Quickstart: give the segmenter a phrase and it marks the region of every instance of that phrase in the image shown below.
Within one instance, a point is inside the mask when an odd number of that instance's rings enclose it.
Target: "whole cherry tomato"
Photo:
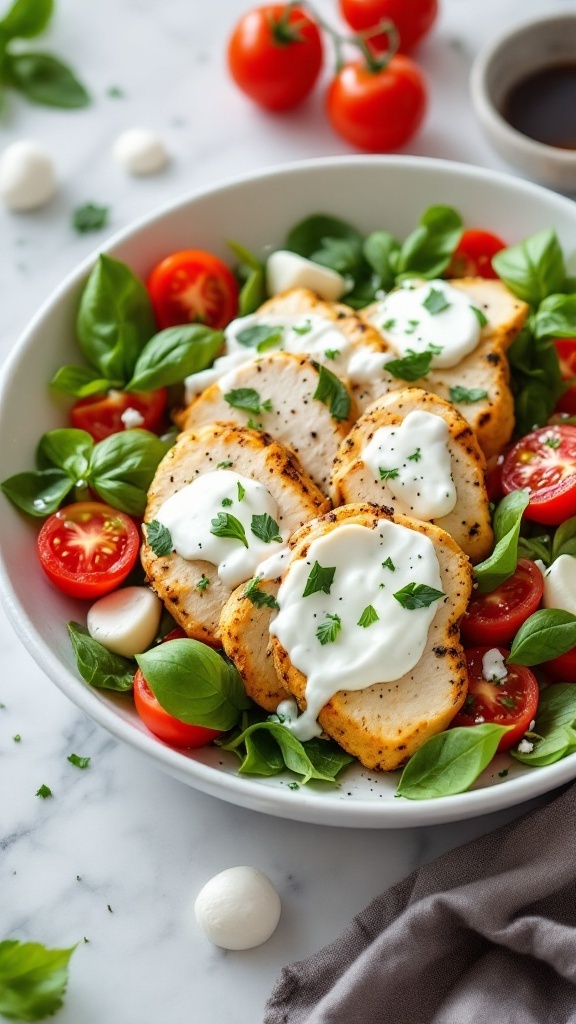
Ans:
[[[334,129],[347,141],[358,148],[373,152],[389,152],[405,144],[416,132],[423,120],[427,106],[427,90],[423,74],[413,60],[401,54],[396,54],[382,66],[361,60],[344,64],[330,84],[327,95],[327,113]]]
[[[400,39],[400,50],[408,53],[432,28],[438,13],[438,0],[340,0],[340,8],[343,16],[349,25],[357,31],[369,30],[385,19],[389,19],[396,25]],[[370,46],[377,50],[387,49],[387,34],[378,34],[368,40]]]
[[[75,428],[85,430],[98,442],[114,433],[122,431],[133,425],[154,432],[159,432],[164,425],[163,421],[167,400],[167,390],[162,388],[144,393],[134,393],[123,391],[111,390],[105,395],[97,395],[80,399],[75,403],[70,412],[71,423]],[[130,417],[135,417],[133,424]]]
[[[459,244],[454,253],[450,264],[446,272],[446,277],[458,277],[478,276],[490,279],[497,279],[498,277],[492,266],[491,260],[493,256],[506,247],[506,243],[497,236],[487,231],[474,229],[465,230]]]
[[[228,266],[215,256],[202,250],[183,250],[171,254],[154,267],[148,279],[148,288],[158,325],[162,329],[183,324],[199,322],[215,329],[224,328],[236,315],[238,308],[238,286],[234,275]]]
[[[293,107],[305,99],[314,86],[322,65],[323,50],[321,36],[316,24],[304,10],[290,5],[274,4],[252,9],[243,16],[235,27],[228,44],[228,63],[231,74],[238,87],[254,102],[271,111],[281,111]]]

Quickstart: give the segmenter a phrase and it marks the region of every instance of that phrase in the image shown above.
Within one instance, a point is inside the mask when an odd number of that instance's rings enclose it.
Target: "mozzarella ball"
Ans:
[[[7,208],[16,212],[28,211],[44,205],[52,199],[56,190],[56,176],[53,162],[47,151],[39,144],[31,140],[20,140],[7,147],[0,158],[0,195]]]
[[[561,554],[552,564],[545,574],[544,581],[543,606],[547,608],[561,609],[576,615],[576,557],[566,554]]]
[[[109,650],[125,657],[131,657],[146,650],[153,643],[158,631],[163,604],[153,591],[143,586],[129,586],[113,592],[101,598],[92,605],[87,616],[87,626],[90,636]]]
[[[281,905],[279,896],[267,876],[258,869],[248,866],[237,866],[225,870],[210,879],[199,893],[195,903],[195,915],[208,940],[222,948],[232,950],[242,950],[255,947],[267,941],[275,931],[280,917]]]
[[[168,161],[168,154],[163,142],[153,131],[143,128],[132,128],[121,134],[114,145],[113,154],[117,162],[129,173],[137,176],[157,173],[165,167]]]
[[[307,288],[315,292],[326,301],[337,301],[344,293],[347,286],[346,280],[337,272],[290,251],[284,250],[277,250],[270,255],[266,263],[267,288],[270,295],[274,295],[296,288]]]

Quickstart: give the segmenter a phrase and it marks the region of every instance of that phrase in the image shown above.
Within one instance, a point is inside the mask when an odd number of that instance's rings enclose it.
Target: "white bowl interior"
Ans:
[[[555,227],[568,257],[576,250],[576,207],[570,201],[531,184],[486,171],[440,161],[398,157],[355,157],[307,162],[274,169],[184,199],[152,215],[111,241],[105,249],[144,276],[160,258],[180,248],[205,248],[228,260],[227,238],[235,240],[260,253],[281,244],[288,228],[312,212],[326,212],[346,219],[365,231],[384,227],[402,238],[412,229],[427,206],[444,202],[457,208],[468,225],[494,231],[512,243],[545,227]],[[21,639],[45,672],[80,708],[115,735],[134,746],[174,776],[210,794],[256,810],[298,820],[354,827],[399,827],[462,819],[509,806],[547,791],[576,776],[576,755],[545,769],[527,769],[515,762],[504,780],[497,773],[509,759],[498,758],[470,793],[419,803],[393,799],[398,776],[376,775],[356,766],[345,772],[339,786],[311,785],[290,791],[287,777],[263,779],[238,776],[235,757],[212,747],[191,754],[172,750],[150,736],[138,720],[129,698],[87,688],[77,673],[66,629],[68,619],[84,621],[88,605],[65,597],[45,580],[33,552],[37,526],[23,518],[3,496],[0,500],[0,583],[5,607]],[[61,364],[80,361],[74,338],[74,323],[80,290],[95,257],[85,262],[41,309],[15,347],[3,371],[0,398],[0,433],[3,443],[2,478],[33,468],[36,445],[42,432],[66,423],[65,409],[51,395],[47,383]]]

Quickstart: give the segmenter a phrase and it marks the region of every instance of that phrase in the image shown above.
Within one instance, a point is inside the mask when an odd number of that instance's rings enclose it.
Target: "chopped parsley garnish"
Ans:
[[[255,430],[263,430],[263,424],[256,422],[251,416],[247,423],[247,428]]]
[[[326,349],[324,352],[325,357],[330,360],[336,360],[340,355],[340,350],[334,349]]]
[[[230,498],[224,498],[221,503],[223,507],[229,507],[233,505],[233,500]]]
[[[414,453],[408,456],[408,461],[411,461],[418,462],[422,459],[421,449],[417,448]]]
[[[471,305],[471,310],[476,316],[481,327],[485,327],[488,323],[488,319],[484,313],[477,307]]]
[[[89,766],[91,759],[90,757],[84,757],[73,753],[66,758],[71,764],[81,769],[85,769]]]
[[[255,325],[255,326],[245,328],[239,332],[236,336],[237,341],[245,347],[251,348],[255,348],[258,352],[262,352],[275,346],[282,342],[283,334],[283,328],[280,326]]]
[[[506,778],[507,777],[509,773],[509,769],[506,768],[499,772],[498,771],[498,776],[502,778]]]
[[[382,563],[382,567],[390,569],[391,571],[395,571],[395,566],[392,561],[391,557],[387,557]]]
[[[156,556],[161,556],[169,554],[174,551],[174,544],[169,529],[157,520],[153,520],[146,525],[146,541]]]
[[[398,468],[386,469],[382,467],[378,467],[379,474],[380,480],[384,481],[390,479],[396,479],[399,474]]]
[[[227,460],[218,463],[216,468],[219,469],[226,469],[232,466],[233,462],[231,460]]]
[[[242,501],[245,495],[245,489],[239,480],[237,483],[237,492],[238,502]]]
[[[420,320],[409,320],[408,323],[409,326],[404,329],[404,334],[409,335],[414,334],[416,330],[420,324]]]
[[[269,412],[272,408],[272,404],[270,400],[266,400],[262,402],[259,394],[254,388],[241,388],[234,389],[224,395],[224,399],[231,407],[241,409],[258,415],[264,411]]]
[[[277,542],[282,543],[282,537],[280,536],[278,523],[267,513],[257,514],[252,516],[251,525],[251,532],[258,538],[266,543]]]
[[[50,788],[43,783],[37,791],[35,795],[40,797],[44,799],[53,796],[52,792]]]
[[[380,619],[376,611],[372,605],[368,605],[362,613],[358,621],[357,625],[366,628]]]
[[[422,304],[431,315],[435,315],[445,310],[450,306],[450,302],[446,298],[445,294],[441,291],[432,287]]]
[[[250,600],[253,605],[258,608],[263,607],[268,607],[272,609],[279,609],[279,604],[273,595],[267,594],[259,589],[259,584],[262,577],[256,577],[248,582],[243,593],[244,597]]]
[[[92,203],[87,203],[82,206],[78,207],[73,211],[72,218],[72,227],[79,233],[87,233],[91,231],[98,230],[106,226],[108,219],[109,207],[97,205]]]
[[[406,610],[415,610],[428,607],[436,601],[446,596],[443,592],[423,584],[410,583],[392,595]]]
[[[243,524],[235,517],[229,513],[219,512],[215,518],[211,520],[211,528],[210,533],[215,536],[219,537],[239,540],[247,549],[249,547]]]
[[[391,330],[396,326],[396,322],[397,322],[395,318],[390,318],[383,323],[382,328],[384,330]]]
[[[21,736],[20,734],[16,734],[12,737],[13,739],[13,741],[18,743],[21,742]]]
[[[206,590],[210,583],[210,579],[203,574],[197,583],[196,588],[202,591]]]
[[[328,407],[331,415],[338,422],[347,419],[350,411],[351,399],[346,387],[338,377],[324,366],[312,360],[313,364],[319,375],[318,385],[312,397],[320,401]]]
[[[302,326],[294,325],[292,329],[296,334],[301,335],[309,334],[312,329],[312,322],[308,319]]]
[[[310,572],[302,597],[306,597],[318,592],[322,592],[329,595],[336,571],[336,567],[322,567],[316,560]]]
[[[341,631],[341,620],[339,616],[327,613],[325,622],[321,623],[316,632],[316,636],[322,646],[335,641],[339,632]]]
[[[450,400],[455,403],[470,404],[484,399],[488,397],[487,391],[483,389],[477,388],[468,389],[462,386],[454,386],[449,389]]]
[[[559,448],[561,444],[561,440],[559,437],[549,436],[544,442],[545,445],[553,449]]]
[[[510,709],[516,709],[516,702],[514,698],[504,695],[498,695],[497,699],[501,704]]]
[[[468,694],[465,699],[464,704],[464,709],[470,710],[473,708],[474,704],[474,697],[472,694]]]
[[[384,364],[384,369],[391,374],[394,378],[410,381],[414,381],[427,375],[430,369],[432,360],[434,353],[429,350],[417,353],[412,352],[402,358],[391,360]]]

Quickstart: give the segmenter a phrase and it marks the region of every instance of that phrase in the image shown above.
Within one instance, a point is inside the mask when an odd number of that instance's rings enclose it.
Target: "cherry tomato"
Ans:
[[[556,425],[536,429],[515,443],[505,457],[502,472],[502,484],[505,494],[520,488],[528,488],[530,492],[529,504],[525,512],[526,517],[540,523],[556,526],[576,513],[576,427],[569,425]]]
[[[483,657],[492,647],[476,647],[465,651],[468,674],[468,694],[464,704],[451,723],[452,726],[472,726],[487,722],[511,727],[507,733],[503,735],[498,747],[498,751],[506,751],[516,744],[529,729],[531,722],[535,719],[539,696],[539,687],[534,675],[527,667],[515,665],[507,665],[508,675],[501,681],[487,681],[483,675]],[[497,649],[507,658],[510,652],[499,646]]]
[[[37,541],[37,550],[42,568],[53,584],[68,595],[79,598],[94,599],[113,590],[128,576],[138,557],[140,538],[136,525],[129,516],[101,502],[80,502],[68,506],[51,515],[42,526]]]
[[[503,645],[511,641],[522,624],[539,606],[542,598],[544,581],[540,571],[533,561],[521,558],[513,575],[489,594],[475,593],[462,620],[460,629],[463,640],[468,644],[484,644]]]
[[[427,104],[427,91],[424,78],[419,68],[410,58],[397,53],[383,69],[373,71],[362,61],[345,63],[329,86],[326,102],[328,116],[335,131],[347,141],[358,148],[373,152],[385,152],[399,148],[411,138],[419,127],[425,115]]]
[[[562,379],[566,381],[576,379],[576,338],[563,338],[553,340],[558,354]],[[576,382],[571,387],[567,389],[557,402],[556,408],[556,412],[572,415],[576,415]]]
[[[252,9],[243,16],[235,27],[228,44],[228,63],[231,74],[238,87],[254,102],[272,112],[292,108],[306,98],[313,88],[322,65],[323,50],[321,36],[316,24],[302,8],[277,4],[273,4]]]
[[[571,683],[576,683],[576,646],[574,648],[550,661],[543,663],[542,668],[555,679],[559,681]]]
[[[459,244],[454,253],[450,264],[446,272],[446,276],[458,278],[462,277],[475,276],[497,280],[498,276],[492,266],[492,257],[506,247],[506,243],[502,241],[499,237],[484,230],[471,229],[464,231]]]
[[[134,700],[137,713],[149,730],[156,736],[172,746],[186,748],[196,748],[204,746],[212,742],[221,732],[204,727],[186,724],[168,713],[160,704],[145,680],[142,672],[139,668],[134,675]],[[163,642],[186,637],[184,630],[176,628],[164,638]]]
[[[402,52],[407,52],[412,48],[429,32],[438,14],[438,0],[340,0],[340,8],[343,16],[349,25],[358,32],[376,27],[383,19],[390,19],[395,25],[400,35],[400,48]],[[387,49],[387,34],[379,34],[368,40],[371,47],[378,51]]]
[[[164,426],[164,414],[167,402],[167,390],[162,388],[150,392],[139,393],[111,390],[105,395],[96,395],[81,399],[75,403],[70,412],[71,423],[76,428],[87,431],[97,442],[117,432],[125,430],[130,424],[129,418],[127,425],[121,417],[129,410],[134,410],[143,420],[134,425],[153,432],[160,432]]]
[[[170,255],[154,267],[148,281],[148,288],[158,324],[161,329],[182,324],[198,322],[216,329],[224,328],[236,315],[238,308],[238,285],[230,268],[214,255],[200,250],[183,250]]]

